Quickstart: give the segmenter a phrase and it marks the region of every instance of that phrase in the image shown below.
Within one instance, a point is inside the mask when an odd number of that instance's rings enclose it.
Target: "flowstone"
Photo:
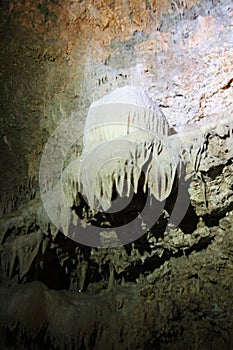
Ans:
[[[168,135],[175,133],[174,129],[170,126],[164,115],[159,109],[148,97],[143,88],[128,86],[117,89],[91,105],[85,123],[83,141],[83,151],[81,157],[74,161],[63,171],[63,184],[70,206],[77,205],[77,197],[78,191],[85,198],[91,210],[107,210],[111,207],[114,188],[120,197],[129,196],[132,182],[134,193],[137,193],[140,176],[143,171],[145,176],[144,193],[148,187],[152,196],[161,201],[168,197],[171,191],[179,161],[179,155],[173,152],[167,139]]]
[[[150,229],[157,221],[169,199],[177,193],[176,200],[169,204],[173,209],[168,212],[170,216],[169,224],[177,226],[184,217],[192,199],[189,194],[189,186],[193,178],[201,181],[202,186],[197,185],[203,196],[203,202],[206,207],[206,193],[203,180],[207,169],[213,165],[214,159],[210,152],[210,158],[207,153],[213,138],[222,139],[226,138],[226,143],[222,143],[225,149],[230,149],[232,141],[232,120],[226,118],[220,122],[216,121],[211,124],[198,127],[194,124],[177,133],[169,124],[163,113],[158,108],[147,96],[144,89],[132,86],[126,86],[117,89],[91,105],[88,114],[83,133],[83,150],[81,156],[70,161],[65,168],[55,161],[50,164],[52,158],[66,157],[71,146],[75,139],[75,126],[77,122],[75,115],[69,119],[49,139],[42,158],[40,172],[41,197],[47,212],[51,220],[64,234],[77,242],[90,246],[103,247],[111,247],[129,243],[140,237]],[[231,159],[231,154],[229,150],[227,156],[222,158],[217,158],[218,164],[226,159]],[[55,148],[59,150],[55,157],[53,152]],[[61,143],[62,132],[66,136]]]

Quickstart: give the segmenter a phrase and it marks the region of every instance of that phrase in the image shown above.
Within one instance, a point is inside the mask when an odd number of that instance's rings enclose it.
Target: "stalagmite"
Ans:
[[[109,265],[109,274],[108,289],[107,287],[108,291],[111,291],[112,290],[114,286],[115,276],[115,271],[114,266],[111,262]]]
[[[87,270],[88,266],[87,262],[84,261],[80,263],[78,267],[78,274],[79,278],[78,285],[78,291],[81,292],[83,291],[85,285]]]

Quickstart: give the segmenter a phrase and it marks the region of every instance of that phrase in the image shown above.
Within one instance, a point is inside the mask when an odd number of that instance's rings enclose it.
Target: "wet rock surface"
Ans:
[[[233,325],[233,259],[232,242],[233,238],[232,113],[232,83],[233,51],[232,38],[233,10],[232,1],[189,1],[106,2],[98,1],[2,1],[1,6],[1,111],[1,145],[0,150],[1,202],[0,237],[1,247],[0,292],[1,348],[10,349],[218,349],[231,349],[233,345],[232,329]],[[101,249],[84,246],[64,236],[50,221],[40,200],[39,183],[39,165],[42,153],[50,134],[73,112],[81,122],[77,134],[81,135],[88,109],[92,103],[114,89],[126,85],[138,85],[147,90],[150,97],[157,104],[177,131],[186,153],[187,167],[190,181],[187,190],[191,200],[189,207],[178,227],[167,225],[174,208],[177,195],[175,187],[158,221],[139,239],[122,247]],[[68,158],[73,159],[82,152],[82,136],[72,147]]]

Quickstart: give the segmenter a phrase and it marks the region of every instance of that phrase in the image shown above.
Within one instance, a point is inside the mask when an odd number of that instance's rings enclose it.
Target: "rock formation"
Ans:
[[[233,249],[233,195],[232,178],[233,164],[232,73],[233,51],[232,41],[233,9],[231,0],[139,1],[27,1],[5,0],[0,4],[1,20],[1,122],[0,244],[1,263],[0,274],[0,348],[5,349],[208,349],[231,349],[233,345],[232,329],[233,325]],[[94,183],[98,163],[92,160],[109,152],[111,160],[114,153],[134,162],[132,167],[124,162],[109,161],[100,169],[98,182]],[[109,124],[109,114],[112,122],[123,123],[122,127],[102,127],[105,115]],[[114,98],[117,102],[116,113],[108,113],[108,108],[112,111]],[[153,172],[153,159],[157,159],[155,168],[160,174]],[[132,192],[126,185],[132,180]],[[118,200],[117,193],[122,195],[123,201]],[[44,164],[46,173],[39,171]],[[116,146],[121,142],[120,152]]]

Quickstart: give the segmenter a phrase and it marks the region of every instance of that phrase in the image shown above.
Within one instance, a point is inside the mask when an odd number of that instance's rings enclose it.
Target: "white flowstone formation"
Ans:
[[[111,140],[128,135],[136,131],[145,131],[149,134],[150,133],[158,135],[168,135],[174,132],[174,131],[169,125],[165,117],[156,104],[151,101],[143,88],[131,86],[124,86],[126,87],[119,88],[95,102],[90,107],[84,128],[83,147],[83,153],[88,152],[102,142]]]
[[[52,136],[44,155],[41,168],[41,179],[40,183],[42,199],[46,210],[53,223],[67,235],[71,221],[76,226],[79,219],[75,211],[70,209],[74,206],[78,207],[83,197],[89,206],[88,212],[83,212],[83,219],[80,223],[82,228],[86,227],[89,218],[99,211],[117,212],[122,210],[122,203],[126,209],[132,195],[138,191],[139,179],[145,193],[148,189],[149,200],[153,197],[162,203],[170,194],[177,174],[177,189],[181,190],[179,196],[180,202],[177,206],[182,215],[187,209],[182,201],[182,186],[183,180],[190,180],[195,173],[198,177],[200,167],[206,169],[206,159],[210,157],[206,153],[209,134],[220,134],[231,133],[233,120],[217,122],[206,127],[189,126],[176,133],[160,110],[148,97],[146,93],[142,88],[129,86],[117,89],[91,105],[86,119],[83,136],[83,150],[81,156],[73,160],[63,171],[63,166],[59,163],[60,157],[64,159],[73,143],[77,139],[76,135],[79,124],[76,116],[74,116]],[[52,165],[50,164],[55,148],[62,151],[57,153]],[[66,136],[63,141],[61,138],[65,131]],[[118,195],[117,201],[112,200]],[[61,139],[60,144],[56,144]],[[186,202],[189,203],[189,197]]]
[[[150,192],[157,200],[162,201],[170,195],[179,161],[179,154],[173,151],[173,145],[168,142],[168,136],[175,133],[160,110],[148,97],[143,88],[127,86],[118,89],[92,104],[89,110],[84,129],[83,150],[81,157],[71,163],[63,172],[63,187],[67,202],[72,206],[78,202],[78,191],[84,197],[92,211],[102,210],[106,211],[111,207],[112,195],[115,187],[120,197],[128,196],[132,185],[134,193],[137,193],[139,179],[143,170],[145,175],[144,192],[148,187]]]

